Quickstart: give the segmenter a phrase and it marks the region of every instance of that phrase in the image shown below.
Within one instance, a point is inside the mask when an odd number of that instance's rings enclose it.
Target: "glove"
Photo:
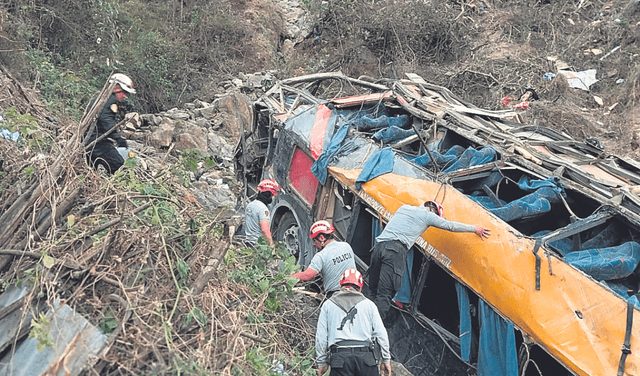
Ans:
[[[476,224],[475,233],[475,234],[481,237],[482,238],[488,238],[490,234],[490,230],[477,225]]]

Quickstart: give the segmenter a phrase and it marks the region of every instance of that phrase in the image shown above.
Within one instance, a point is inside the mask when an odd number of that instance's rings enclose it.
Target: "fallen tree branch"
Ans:
[[[105,223],[97,228],[87,232],[84,234],[80,236],[80,238],[87,237],[89,237],[98,233],[122,221],[123,217],[122,216],[120,217],[112,220]],[[146,209],[151,206],[151,203],[147,203],[135,209],[131,212],[131,215],[134,215]]]
[[[215,273],[220,262],[224,257],[228,249],[230,244],[230,240],[228,239],[221,243],[213,253],[211,258],[208,260],[207,264],[203,269],[201,273],[192,285],[192,295],[194,296],[198,295],[203,291],[205,286]]]

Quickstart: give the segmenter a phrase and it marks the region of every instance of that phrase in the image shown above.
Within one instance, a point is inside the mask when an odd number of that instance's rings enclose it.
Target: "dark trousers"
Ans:
[[[110,175],[116,172],[124,163],[124,159],[113,145],[109,142],[100,142],[95,145],[94,149],[90,151],[88,158],[89,164],[96,169],[98,165],[102,165]]]
[[[400,290],[406,262],[407,248],[402,242],[395,240],[390,241],[383,241],[375,245],[372,251],[368,281],[370,293],[370,298],[376,305],[383,320],[388,316],[393,297]]]
[[[355,348],[353,349],[340,349],[340,352],[333,352],[332,350],[330,361],[331,371],[329,376],[379,376],[379,369],[376,361],[373,352],[367,348]]]

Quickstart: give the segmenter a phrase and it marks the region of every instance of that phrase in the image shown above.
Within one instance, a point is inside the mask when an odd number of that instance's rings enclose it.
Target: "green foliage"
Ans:
[[[178,259],[177,264],[177,269],[179,277],[186,284],[188,278],[190,274],[190,268],[188,264],[182,259]]]
[[[290,366],[295,374],[303,376],[315,376],[317,372],[314,368],[314,364],[315,348],[311,347],[304,353],[298,353],[290,364]]]
[[[37,341],[37,345],[38,351],[43,351],[45,346],[52,348],[54,348],[53,338],[50,332],[50,321],[43,312],[40,312],[38,316],[33,318],[31,322],[31,330],[29,334],[29,338],[33,338]]]
[[[118,325],[118,321],[116,317],[112,308],[108,307],[107,311],[103,318],[100,321],[99,326],[102,331],[106,334],[110,334]]]
[[[25,146],[25,140],[28,147],[36,151],[42,151],[50,147],[52,143],[51,138],[45,138],[46,132],[41,131],[36,118],[28,113],[22,115],[13,107],[9,107],[4,113],[7,121],[1,125],[11,131],[19,131],[22,137],[19,141],[20,146]]]
[[[209,157],[204,157],[198,149],[186,149],[181,152],[179,158],[180,163],[185,167],[187,171],[196,172],[201,161],[205,168],[211,168],[216,166],[215,158]]]
[[[30,114],[29,113],[22,115],[13,107],[11,107],[4,111],[4,116],[5,114],[7,121],[1,125],[12,132],[18,130],[19,130],[24,138],[25,137],[37,130],[38,126],[37,119]]]
[[[238,265],[236,256],[235,254],[229,255],[230,249],[225,258],[225,263],[229,264],[233,257],[236,269],[228,275],[237,282],[246,284],[251,287],[254,294],[267,294],[265,301],[266,308],[274,312],[280,309],[280,301],[286,294],[290,294],[293,286],[297,280],[288,276],[296,270],[295,258],[288,253],[283,244],[277,243],[275,247],[268,246],[262,237],[254,248],[247,248],[240,251],[241,261],[243,265]],[[271,270],[269,266],[277,264],[277,271]]]
[[[39,86],[40,94],[40,98],[51,111],[67,115],[79,119],[83,112],[87,101],[77,100],[80,98],[89,98],[93,92],[100,89],[92,86],[85,80],[72,71],[62,68],[66,65],[63,58],[57,56],[60,63],[54,63],[52,55],[37,49],[31,49],[25,52],[32,68],[37,71],[40,78]]]
[[[208,319],[207,315],[198,307],[196,306],[189,312],[185,318],[184,325],[185,327],[189,326],[194,319],[195,319],[199,326],[204,329],[206,327]]]
[[[32,166],[27,166],[26,168],[25,166],[24,173],[25,177],[28,178],[32,176],[35,171],[35,168]]]

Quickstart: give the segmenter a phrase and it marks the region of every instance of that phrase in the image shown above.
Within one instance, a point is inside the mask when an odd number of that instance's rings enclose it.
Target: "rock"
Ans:
[[[151,134],[149,139],[149,143],[159,149],[165,147],[169,147],[173,139],[173,135],[175,128],[174,122],[170,119],[164,119],[160,124],[158,128]]]
[[[205,210],[210,211],[223,207],[234,208],[237,200],[235,195],[228,188],[218,187],[211,187],[210,185],[208,191],[201,190],[196,188],[194,191],[194,195],[198,200]]]
[[[187,111],[176,109],[178,108],[174,108],[168,111],[167,110],[166,116],[172,118],[170,119],[179,120],[187,120],[191,117]]]
[[[237,92],[233,92],[215,101],[214,104],[219,111],[228,115],[224,124],[224,128],[231,143],[236,145],[240,138],[241,131],[244,129],[246,134],[250,133],[253,122],[253,112],[248,98],[242,94]]]
[[[201,127],[195,125],[188,125],[181,128],[179,130],[175,135],[176,143],[176,150],[180,151],[190,149],[196,149],[200,151],[203,156],[208,156],[209,154],[207,146],[207,139],[206,134]]]
[[[208,105],[200,109],[200,114],[201,116],[206,118],[209,119],[212,117],[215,112],[215,107],[213,106]]]
[[[208,151],[210,155],[215,155],[227,161],[232,161],[234,157],[234,147],[228,144],[226,140],[215,133],[212,132],[207,135],[208,145]]]
[[[200,128],[205,128],[209,127],[210,123],[207,119],[200,117],[201,118],[197,118],[195,122],[197,126],[202,127]]]
[[[288,39],[286,39],[283,44],[282,48],[282,52],[284,56],[290,59],[290,58],[294,57],[295,50],[294,49],[294,44],[292,40]]]
[[[391,362],[392,376],[413,376],[413,374],[406,369],[402,363],[399,363],[392,360]]]

